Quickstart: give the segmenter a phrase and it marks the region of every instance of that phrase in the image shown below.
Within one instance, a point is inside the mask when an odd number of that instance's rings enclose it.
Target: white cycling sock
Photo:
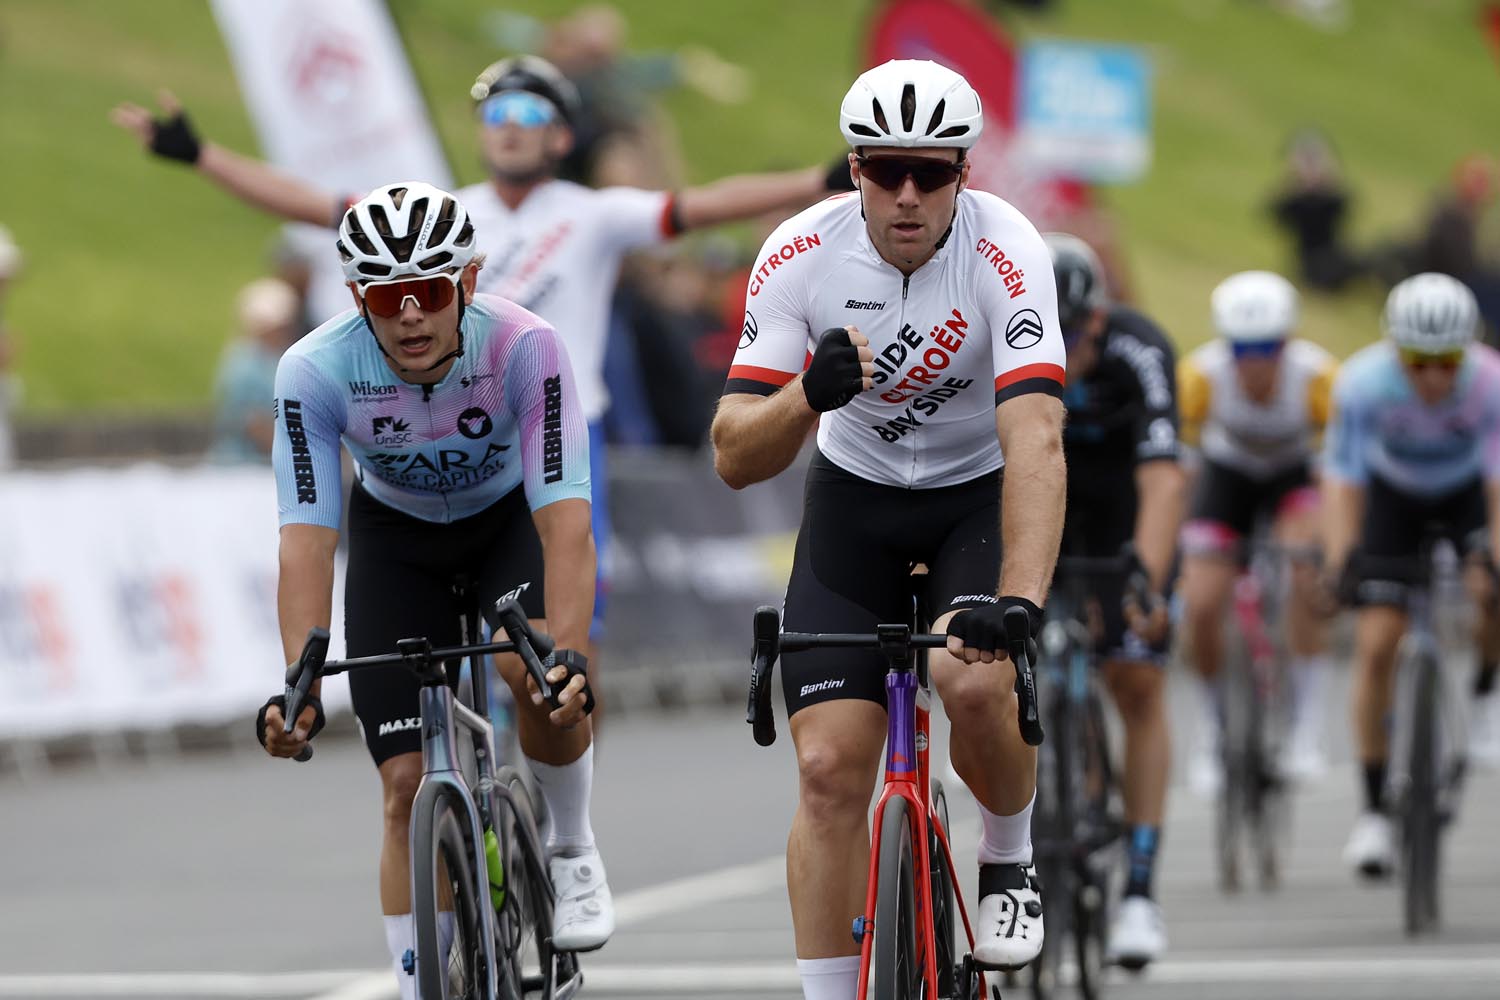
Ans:
[[[384,916],[386,941],[393,960],[393,968],[397,977],[400,1000],[416,1000],[416,975],[405,972],[404,959],[407,950],[415,950],[414,926],[412,913]],[[451,947],[455,934],[455,915],[453,911],[442,911],[438,915],[439,950],[442,955],[446,956]]]
[[[818,959],[797,959],[798,972],[801,979],[804,1000],[851,1000],[857,990],[860,955]]]
[[[1290,667],[1294,696],[1293,713],[1296,727],[1313,726],[1315,731],[1320,730],[1324,705],[1324,696],[1332,671],[1332,658],[1325,654],[1293,658]]]
[[[1194,684],[1200,703],[1199,728],[1199,738],[1205,752],[1217,754],[1219,735],[1222,729],[1222,710],[1220,691],[1217,677],[1212,679],[1194,674]]]
[[[1033,856],[1031,836],[1031,820],[1036,793],[1022,810],[1012,816],[998,816],[977,803],[981,821],[982,834],[978,850],[979,864],[1030,864]]]
[[[568,854],[578,853],[592,848],[595,842],[589,814],[593,766],[593,748],[592,743],[578,759],[566,765],[554,765],[537,762],[528,756],[527,761],[546,804],[550,819],[551,830],[547,846],[549,852]]]
[[[400,1000],[416,1000],[416,977],[407,973],[403,967],[403,961],[406,951],[415,948],[412,913],[384,916],[385,934],[388,947],[393,960],[393,969],[397,978]]]

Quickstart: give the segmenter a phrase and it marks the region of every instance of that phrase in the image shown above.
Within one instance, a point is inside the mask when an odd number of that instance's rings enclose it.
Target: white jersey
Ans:
[[[1197,444],[1204,458],[1261,481],[1310,461],[1328,419],[1331,387],[1339,364],[1333,355],[1309,340],[1289,339],[1280,356],[1277,382],[1270,398],[1263,402],[1252,401],[1243,390],[1229,345],[1221,337],[1198,348],[1179,361],[1177,379],[1183,438]]]
[[[507,207],[488,181],[462,189],[456,195],[473,222],[486,262],[478,277],[477,291],[497,295],[536,313],[554,327],[565,343],[574,367],[581,409],[587,422],[598,422],[609,405],[602,372],[612,299],[622,257],[631,250],[675,236],[670,223],[671,194],[628,188],[591,189],[567,181],[553,180],[534,188],[514,211]]]
[[[818,448],[836,465],[871,481],[908,488],[930,488],[967,482],[998,469],[1004,463],[996,433],[995,407],[1007,399],[1033,392],[1062,394],[1066,362],[1050,255],[1037,230],[1013,206],[990,194],[967,190],[959,194],[953,227],[937,253],[908,278],[879,255],[868,235],[857,193],[831,197],[784,222],[766,241],[750,277],[743,332],[724,393],[774,394],[804,369],[819,335],[831,328],[855,325],[869,340],[875,355],[874,386],[841,408],[822,414],[818,431]]]

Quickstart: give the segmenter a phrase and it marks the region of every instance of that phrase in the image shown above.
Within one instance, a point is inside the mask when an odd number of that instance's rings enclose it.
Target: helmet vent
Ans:
[[[937,133],[935,138],[952,138],[966,135],[970,132],[970,127],[966,125],[952,126]]]
[[[859,127],[862,132],[868,132],[871,136],[882,134],[889,134],[890,128],[885,113],[877,98],[872,98],[872,116],[881,131],[880,133],[873,132],[866,127],[861,126]]]
[[[907,83],[903,88],[900,108],[901,114],[903,131],[909,133],[913,130],[916,107],[915,86],[911,83]]]
[[[942,122],[945,109],[945,100],[940,100],[934,109],[933,113],[924,133],[931,136]]]

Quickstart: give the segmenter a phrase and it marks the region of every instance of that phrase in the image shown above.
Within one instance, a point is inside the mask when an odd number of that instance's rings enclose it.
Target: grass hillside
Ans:
[[[100,409],[168,409],[205,403],[236,288],[261,270],[276,224],[228,200],[187,171],[146,157],[105,116],[118,99],[145,101],[164,84],[180,93],[204,133],[236,149],[258,148],[208,6],[201,0],[7,0],[0,4],[0,216],[26,252],[27,268],[5,315],[19,337],[28,408],[47,413]],[[1277,148],[1290,128],[1309,122],[1325,127],[1339,144],[1358,198],[1356,236],[1365,243],[1410,229],[1455,158],[1479,146],[1494,149],[1500,113],[1500,74],[1478,31],[1473,0],[1356,0],[1348,29],[1331,34],[1284,14],[1282,4],[1228,0],[1061,0],[1050,15],[1004,13],[1007,29],[1020,37],[1063,36],[1143,44],[1155,57],[1155,164],[1145,181],[1109,191],[1143,303],[1186,345],[1203,339],[1207,292],[1229,270],[1287,264],[1262,208],[1277,171]],[[855,72],[868,0],[679,3],[641,0],[619,4],[631,19],[632,45],[641,51],[704,44],[753,73],[753,101],[730,110],[687,91],[667,100],[681,135],[691,179],[826,160],[839,149],[835,105]],[[478,180],[480,171],[465,92],[476,71],[497,55],[484,26],[489,9],[470,0],[392,0],[420,80],[432,100],[441,133],[462,181]],[[1310,327],[1341,354],[1370,337],[1380,299],[1372,290],[1348,299],[1309,302]],[[506,9],[551,18],[575,4],[521,0]]]

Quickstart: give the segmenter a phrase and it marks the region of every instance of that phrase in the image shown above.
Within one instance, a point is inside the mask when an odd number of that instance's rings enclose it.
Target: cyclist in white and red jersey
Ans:
[[[549,871],[558,896],[551,933],[559,948],[584,951],[602,946],[613,930],[613,907],[588,813],[593,767],[584,660],[576,652],[586,641],[593,600],[594,552],[590,529],[587,433],[565,347],[550,325],[513,303],[474,291],[483,256],[476,254],[476,229],[454,197],[425,183],[407,182],[378,189],[346,212],[337,243],[356,306],[323,324],[288,351],[277,368],[274,455],[280,517],[278,609],[285,656],[295,660],[310,627],[328,627],[341,512],[340,441],[354,460],[357,478],[350,494],[344,606],[346,647],[351,657],[392,652],[400,638],[424,635],[440,648],[460,640],[453,585],[463,577],[487,610],[503,595],[515,595],[528,617],[555,636],[558,650],[548,681],[567,684],[553,713],[529,694],[523,667],[513,655],[498,663],[517,700],[520,744],[549,810]],[[413,998],[415,979],[402,965],[412,941],[409,839],[410,809],[422,772],[418,682],[408,670],[396,667],[352,673],[349,682],[354,708],[381,781],[384,806],[379,898],[402,998]],[[270,754],[293,757],[317,734],[324,714],[315,689],[292,734],[282,734],[283,697],[268,700],[257,722],[257,735]],[[440,915],[440,936],[452,937],[451,914]]]
[[[868,633],[879,622],[907,620],[912,564],[927,565],[926,596],[934,630],[949,632],[949,653],[934,652],[930,672],[952,723],[951,761],[978,800],[982,822],[975,960],[989,968],[1016,968],[1041,951],[1043,926],[1029,838],[1037,757],[1019,736],[1013,667],[1004,657],[1003,612],[1018,605],[1038,623],[1058,548],[1066,492],[1061,433],[1065,360],[1049,254],[1034,226],[1001,198],[967,189],[967,153],[983,127],[978,96],[961,76],[934,62],[891,61],[860,76],[843,101],[840,118],[857,193],[833,197],[785,221],[764,244],[749,285],[742,337],[712,429],[717,471],[735,489],[770,478],[788,467],[815,426],[818,446],[807,477],[805,510],[784,605],[788,630]],[[799,804],[788,842],[788,882],[804,995],[811,1000],[848,1000],[856,987],[859,949],[848,929],[864,905],[870,845],[867,812],[886,730],[882,665],[878,654],[831,650],[788,654],[782,679],[800,773]]]
[[[602,636],[609,542],[603,418],[609,402],[602,375],[610,305],[622,259],[630,251],[670,239],[687,230],[755,217],[769,211],[806,205],[837,183],[822,166],[777,173],[736,176],[675,192],[616,187],[595,190],[555,177],[560,164],[571,148],[579,98],[573,84],[547,61],[531,55],[501,60],[484,69],[471,88],[479,142],[491,178],[456,192],[473,219],[489,262],[478,278],[478,290],[500,295],[544,317],[566,341],[577,375],[580,404],[589,425],[594,531],[600,554],[600,584],[590,636]],[[161,119],[135,104],[120,105],[112,117],[159,156],[193,165],[196,171],[241,200],[292,220],[336,227],[350,198],[315,188],[264,163],[198,138],[181,108],[165,95]],[[598,665],[598,649],[591,646],[590,661]]]

